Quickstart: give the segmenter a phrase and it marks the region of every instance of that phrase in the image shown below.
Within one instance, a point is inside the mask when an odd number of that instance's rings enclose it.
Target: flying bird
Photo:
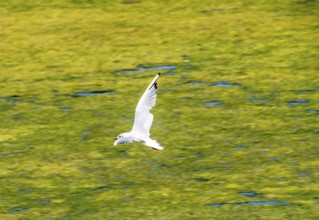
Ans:
[[[140,99],[137,105],[135,112],[135,117],[133,127],[131,131],[126,133],[121,134],[115,138],[114,146],[119,144],[123,144],[135,142],[140,142],[153,149],[158,150],[162,150],[164,149],[157,141],[150,138],[150,130],[153,120],[153,114],[149,112],[155,105],[156,101],[157,85],[157,81],[160,76],[160,73],[158,73],[149,85],[144,93]]]

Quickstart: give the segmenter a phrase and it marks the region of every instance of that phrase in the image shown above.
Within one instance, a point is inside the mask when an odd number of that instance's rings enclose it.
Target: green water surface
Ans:
[[[0,219],[168,219],[266,219],[319,219],[319,13],[319,2],[315,0],[135,0],[0,0]],[[139,144],[113,146],[113,137],[130,130],[134,119],[134,111],[139,98],[157,72],[163,73],[158,82],[157,106],[151,110],[155,116],[151,133],[153,138],[163,145],[164,151],[156,151]]]

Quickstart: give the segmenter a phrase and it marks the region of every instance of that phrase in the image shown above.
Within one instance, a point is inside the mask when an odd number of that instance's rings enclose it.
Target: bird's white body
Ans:
[[[134,124],[132,130],[129,132],[120,134],[115,140],[114,145],[129,143],[134,142],[142,142],[147,146],[157,150],[162,150],[163,148],[157,141],[150,138],[150,130],[153,120],[153,115],[154,114],[150,113],[151,108],[155,106],[156,100],[157,84],[157,80],[161,74],[157,74],[149,85],[144,93],[140,99],[136,108],[135,115]]]

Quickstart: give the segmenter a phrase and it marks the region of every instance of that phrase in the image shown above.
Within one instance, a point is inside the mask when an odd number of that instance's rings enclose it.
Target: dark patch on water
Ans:
[[[5,97],[0,97],[0,100],[5,100],[5,101],[13,103],[20,102],[20,100],[16,98],[19,98],[19,96],[13,95],[15,96]]]
[[[287,102],[287,104],[293,106],[305,104],[309,103],[309,101],[307,100],[293,100],[295,101],[291,101]]]
[[[168,75],[173,75],[177,74],[173,71],[169,71],[165,73]]]
[[[111,189],[113,187],[107,186],[102,186],[94,189],[96,190],[103,191]]]
[[[26,207],[22,207],[20,208],[19,208],[9,211],[10,214],[16,214],[24,212],[29,210],[31,209]]]
[[[250,101],[253,102],[257,102],[264,103],[269,102],[269,100],[260,98],[251,98]]]
[[[88,138],[88,136],[87,135],[91,133],[89,130],[84,130],[83,132],[82,130],[82,135],[79,137],[83,140],[87,140]]]
[[[181,99],[181,100],[186,101],[192,100],[195,98],[191,97],[184,97],[182,98]],[[182,113],[178,112],[175,112],[175,114],[179,115]]]
[[[195,85],[202,85],[207,84],[212,85],[218,87],[238,87],[239,85],[240,84],[232,83],[231,83],[227,81],[220,81],[213,84],[209,82],[205,82],[193,80],[189,81],[187,83]]]
[[[15,95],[7,97],[0,97],[0,101],[3,100],[11,103],[15,103],[23,101],[29,101],[33,102],[36,101],[36,98],[33,97],[25,98],[22,100],[21,101],[21,96]]]
[[[198,182],[205,182],[209,181],[209,179],[201,177],[196,178],[194,180]]]
[[[248,205],[288,205],[292,203],[286,202],[277,201],[273,200],[269,200],[271,201],[251,201],[236,203],[221,203],[211,204],[207,204],[207,206],[218,207],[229,205],[237,206]]]
[[[44,204],[49,203],[53,200],[50,198],[41,198],[43,199],[39,199],[35,200],[36,202]]]
[[[11,117],[13,118],[11,119],[16,120],[21,120],[24,118],[20,115],[18,114]]]
[[[116,152],[122,156],[127,156],[127,151],[125,150],[119,150]]]
[[[122,3],[123,4],[136,4],[141,2],[138,0],[123,0]]]
[[[57,107],[61,110],[66,111],[70,111],[73,109],[71,107],[61,106]]]
[[[7,156],[21,154],[25,152],[8,152],[10,153],[0,154],[0,158],[2,156]]]
[[[206,107],[217,106],[224,104],[220,101],[210,101],[205,103]]]
[[[237,150],[241,150],[245,149],[245,146],[240,145],[235,147]]]
[[[29,101],[33,101],[31,102],[37,101],[37,99],[33,97],[30,97],[24,100]]]
[[[239,85],[240,84],[232,83],[231,83],[227,81],[218,81],[220,82],[216,82],[214,85],[214,86],[221,87],[238,87]]]
[[[71,94],[68,96],[75,97],[88,97],[100,95],[104,95],[115,94],[116,92],[112,90],[106,90],[102,91],[96,91],[84,92],[80,92],[72,94]]]
[[[193,81],[189,81],[186,83],[190,84],[195,85],[200,85],[207,84],[207,83],[199,81],[191,80]]]
[[[131,183],[129,183],[125,185],[122,189],[122,190],[126,190],[130,188],[132,188],[130,187],[134,184]]]
[[[167,71],[176,69],[176,65],[162,65],[149,67],[145,67],[141,65],[140,65],[135,68],[137,69],[124,69],[117,72],[122,73],[128,73],[140,71],[145,71],[162,70],[167,70]]]
[[[255,197],[258,195],[254,192],[239,192],[240,195],[243,195],[249,197]]]
[[[308,113],[314,113],[308,116],[319,116],[319,110],[313,109],[309,109],[304,111]]]
[[[168,167],[167,166],[166,164],[161,164],[157,166],[155,166],[151,169],[154,170],[159,170],[164,167]]]
[[[161,168],[161,166],[155,166],[151,168],[153,169],[151,170],[160,170]]]
[[[278,161],[278,159],[273,157],[265,159],[268,161]]]
[[[308,172],[300,172],[300,175],[303,176],[307,176],[308,174]]]
[[[33,190],[31,189],[20,189],[16,191],[18,192],[17,193],[29,194],[33,193]]]
[[[306,89],[302,90],[296,90],[295,92],[298,94],[307,94],[317,92],[316,90],[309,89]]]
[[[309,110],[305,110],[305,112],[312,113],[319,113],[319,110],[313,109],[307,109]]]
[[[290,166],[296,167],[300,167],[300,164],[292,162],[288,164],[292,165]]]
[[[211,8],[213,9],[203,10],[198,11],[199,13],[210,14],[218,12],[225,12],[238,10],[238,8]]]

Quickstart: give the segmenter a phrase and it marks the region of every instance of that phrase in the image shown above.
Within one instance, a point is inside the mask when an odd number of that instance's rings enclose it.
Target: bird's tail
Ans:
[[[152,148],[156,150],[161,150],[165,149],[161,146],[160,145],[156,140],[149,139],[149,140],[145,142],[145,145]]]

